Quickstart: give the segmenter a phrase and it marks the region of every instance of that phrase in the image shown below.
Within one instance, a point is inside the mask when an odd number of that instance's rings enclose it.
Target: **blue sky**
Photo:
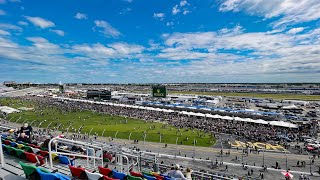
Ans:
[[[19,82],[53,82],[122,83],[205,82],[217,83],[248,82],[319,82],[320,72],[320,0],[157,0],[79,0],[75,1],[55,0],[0,0],[0,81],[13,80]]]

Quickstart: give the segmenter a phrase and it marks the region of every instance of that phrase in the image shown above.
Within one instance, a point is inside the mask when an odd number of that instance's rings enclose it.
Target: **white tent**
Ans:
[[[17,112],[21,112],[19,110],[6,106],[0,106],[0,111],[5,113],[8,114]]]
[[[297,128],[299,127],[295,124],[289,123],[290,122],[278,121],[270,121],[270,125],[277,126],[285,127],[292,128]]]

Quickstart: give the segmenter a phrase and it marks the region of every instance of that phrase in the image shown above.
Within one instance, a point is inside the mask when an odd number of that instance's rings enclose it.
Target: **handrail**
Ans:
[[[1,158],[0,156],[1,160],[1,167],[4,168],[5,162],[4,161],[4,157],[2,145],[2,139],[1,141],[2,136],[0,133],[0,154]]]
[[[89,156],[87,150],[87,155],[85,155],[74,153],[67,153],[63,152],[53,151],[52,150],[51,146],[53,141],[55,140],[58,142],[68,142],[73,144],[74,145],[82,145],[88,148],[92,147],[98,149],[102,151],[103,150],[102,147],[98,147],[93,145],[88,144],[78,141],[70,140],[62,138],[57,137],[53,137],[49,142],[48,148],[49,154],[50,166],[52,170],[53,168],[53,164],[52,155],[53,153],[62,155],[71,156],[79,157],[83,157],[87,158],[87,166],[89,166],[89,158],[90,158],[94,159],[94,167],[95,165],[95,159],[100,159],[101,160],[102,168],[103,166],[103,156],[99,157],[96,157],[94,152],[93,156]],[[56,146],[56,150],[58,150],[57,146],[57,142],[55,145]]]

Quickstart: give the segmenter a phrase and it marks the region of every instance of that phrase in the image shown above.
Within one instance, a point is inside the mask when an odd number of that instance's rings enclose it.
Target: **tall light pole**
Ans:
[[[53,121],[48,124],[46,129],[50,128],[49,127],[53,122]]]
[[[19,117],[16,121],[16,122],[20,120],[21,118],[21,116],[19,116]],[[10,121],[10,120],[9,119],[9,121]]]
[[[45,120],[44,120],[40,122],[38,126],[39,129],[43,122],[46,122],[46,120]]]
[[[34,120],[30,123],[30,127],[33,123],[33,122],[37,121],[35,120]]]
[[[128,140],[130,141],[130,140],[132,133],[133,132],[130,132]]]
[[[68,136],[69,129],[72,125],[73,124],[70,124],[67,129],[67,134]]]
[[[88,135],[88,138],[90,138],[90,135],[93,129],[94,128],[91,128]]]
[[[105,129],[104,129],[101,136],[103,137],[105,136],[103,136],[105,131],[107,130]]]
[[[62,124],[61,122],[57,127],[57,130],[59,130],[59,129]]]
[[[23,121],[22,126],[27,120],[27,119]]]

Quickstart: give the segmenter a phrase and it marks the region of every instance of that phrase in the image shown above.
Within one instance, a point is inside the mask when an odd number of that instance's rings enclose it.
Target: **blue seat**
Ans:
[[[145,175],[143,175],[146,180],[156,180],[156,177],[152,176],[150,176],[143,174]]]
[[[9,153],[8,152],[6,146],[7,145],[2,144],[2,146],[3,152]]]
[[[69,165],[74,166],[75,162],[74,164],[74,160],[71,160],[66,156],[59,155],[58,158],[61,164]]]
[[[17,147],[17,143],[15,142],[10,142],[11,146],[13,147]]]
[[[127,175],[123,173],[115,171],[116,170],[112,170],[112,176],[114,179],[118,179],[123,180]]]
[[[39,175],[41,179],[42,180],[71,180],[70,178],[66,176],[59,173],[49,173],[43,172],[40,168],[36,168],[36,170]]]
[[[24,142],[22,141],[17,141],[18,144],[24,144]]]

